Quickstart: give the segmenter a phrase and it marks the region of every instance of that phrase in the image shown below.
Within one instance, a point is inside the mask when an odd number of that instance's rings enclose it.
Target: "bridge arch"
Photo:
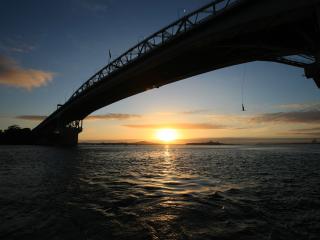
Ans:
[[[318,10],[320,5],[320,0],[293,1],[289,0],[217,0],[181,18],[173,23],[151,35],[111,62],[91,77],[75,91],[67,102],[60,107],[34,129],[33,133],[40,142],[59,142],[76,144],[78,135],[82,130],[81,120],[94,111],[125,98],[136,94],[199,74],[234,65],[255,61],[272,61],[304,68],[307,77],[315,79],[316,83],[320,86],[319,63],[320,51],[319,46],[320,34],[319,27],[320,19]],[[296,60],[286,56],[297,55],[304,60]]]

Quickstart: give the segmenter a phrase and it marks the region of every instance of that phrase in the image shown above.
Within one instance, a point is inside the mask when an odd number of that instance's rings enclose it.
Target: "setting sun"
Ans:
[[[178,135],[176,130],[174,129],[159,129],[158,131],[157,129],[156,135],[157,139],[158,139],[165,142],[171,142],[175,140],[176,140]]]

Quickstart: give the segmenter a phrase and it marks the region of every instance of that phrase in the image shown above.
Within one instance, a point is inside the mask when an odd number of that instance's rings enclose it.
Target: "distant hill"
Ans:
[[[186,143],[186,145],[226,145],[228,144],[221,143],[217,141],[216,142],[214,141],[209,141],[207,142],[200,142],[190,143]]]

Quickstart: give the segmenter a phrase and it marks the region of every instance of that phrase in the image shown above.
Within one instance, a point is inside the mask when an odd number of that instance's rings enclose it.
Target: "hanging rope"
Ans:
[[[109,56],[108,63],[109,65],[112,57],[111,52],[111,51],[109,48],[108,56]]]
[[[246,68],[246,64],[244,64],[243,67],[242,81],[241,85],[241,89],[242,103],[242,111],[246,111],[245,107],[244,106],[244,89],[246,77],[246,73],[247,69]]]

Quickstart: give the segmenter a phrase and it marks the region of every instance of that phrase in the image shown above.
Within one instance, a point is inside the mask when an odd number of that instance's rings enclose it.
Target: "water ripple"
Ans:
[[[17,147],[0,147],[0,215],[2,219],[0,227],[0,239],[267,239],[319,239],[320,233],[320,153],[318,148],[307,145],[303,146],[265,147],[242,146],[236,147],[213,147],[111,146],[80,146],[75,149],[66,149],[25,146]]]

